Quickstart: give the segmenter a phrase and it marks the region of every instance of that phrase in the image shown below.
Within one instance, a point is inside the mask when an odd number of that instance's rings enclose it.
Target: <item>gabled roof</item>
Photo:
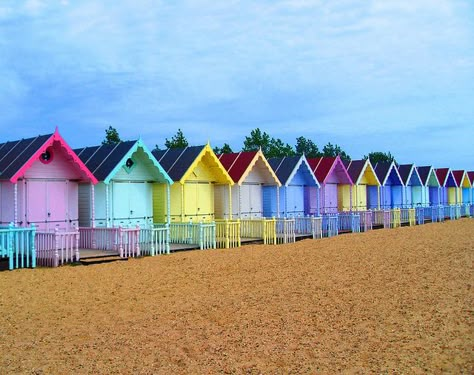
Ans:
[[[218,178],[217,182],[227,184],[233,185],[234,183],[232,179],[223,166],[213,151],[209,144],[199,146],[190,146],[183,148],[160,150],[154,150],[152,153],[168,174],[173,181],[184,184],[186,180],[200,161],[207,155],[211,158],[211,169]]]
[[[369,159],[358,160],[344,161],[344,165],[345,165],[351,178],[355,185],[359,185],[361,180],[365,173],[367,169],[370,169],[374,177],[376,182],[375,186],[380,186],[380,182],[371,164]]]
[[[222,154],[217,157],[231,177],[234,182],[240,185],[244,182],[248,175],[256,165],[259,159],[261,160],[264,167],[271,177],[270,180],[265,183],[273,184],[281,186],[280,182],[261,150],[257,151]]]
[[[102,181],[107,184],[112,180],[120,168],[124,166],[129,159],[140,147],[157,170],[157,181],[170,184],[174,183],[146,146],[141,139],[137,140],[127,141],[120,142],[116,144],[109,144],[79,148],[74,150],[87,167],[90,169],[98,181]]]
[[[436,174],[432,166],[423,166],[419,167],[416,167],[418,173],[423,186],[428,186],[429,181],[432,175],[435,178],[437,186],[440,186],[440,184]]]
[[[386,185],[387,181],[390,177],[392,175],[396,176],[396,178],[400,183],[400,185],[403,185],[403,182],[401,178],[397,168],[394,162],[390,162],[378,162],[375,167],[375,171],[378,178],[381,183],[382,187]]]
[[[467,171],[468,178],[471,184],[471,186],[474,186],[474,171],[469,171],[468,173]]]
[[[8,180],[13,183],[16,183],[18,179],[22,177],[35,161],[55,142],[59,142],[62,149],[72,162],[74,166],[80,170],[83,180],[92,182],[94,184],[98,183],[96,179],[90,171],[78,157],[64,140],[56,127],[56,129],[54,133],[16,141],[12,141],[0,144],[0,180]]]
[[[398,166],[398,171],[402,180],[402,181],[405,186],[412,185],[414,184],[410,184],[412,177],[415,177],[418,181],[421,186],[422,182],[417,170],[414,164],[404,164]]]
[[[332,173],[335,173],[337,177],[339,183],[350,184],[354,184],[347,171],[347,170],[339,156],[335,157],[323,157],[307,159],[309,164],[318,181],[323,184],[327,182],[331,176]]]
[[[452,171],[453,176],[458,187],[470,187],[473,185],[472,184],[469,179],[466,171],[464,170],[455,170],[457,171]]]
[[[285,157],[275,158],[270,158],[268,162],[275,172],[278,178],[283,185],[288,186],[300,168],[304,168],[307,171],[310,178],[315,184],[311,186],[319,186],[319,182],[317,181],[316,177],[312,171],[310,166],[305,156],[304,155],[300,156]]]
[[[455,186],[457,187],[456,181],[455,180],[450,169],[451,168],[439,168],[434,170],[440,183],[440,186],[445,187],[449,182],[450,177]]]

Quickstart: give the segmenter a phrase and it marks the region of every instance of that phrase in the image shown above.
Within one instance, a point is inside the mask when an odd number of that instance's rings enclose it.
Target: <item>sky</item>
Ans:
[[[245,138],[255,127],[294,146],[299,135],[312,140],[321,148],[328,142],[336,143],[355,160],[372,151],[391,152],[399,162],[474,170],[474,0],[286,0],[234,1],[196,0],[192,1],[126,0],[119,1],[27,0],[0,0],[0,142],[52,133],[56,127],[71,147],[91,146],[101,143],[109,126],[114,126],[123,140],[142,138],[149,147],[160,146],[180,128],[192,146],[210,142],[212,146],[222,146],[225,141],[236,151],[241,149]]]

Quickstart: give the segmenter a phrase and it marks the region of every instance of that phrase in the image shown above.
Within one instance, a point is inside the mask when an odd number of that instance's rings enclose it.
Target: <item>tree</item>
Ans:
[[[263,132],[258,128],[251,131],[250,136],[245,137],[244,144],[242,151],[257,151],[261,149],[266,158],[289,156],[295,155],[295,152],[292,147],[292,146],[287,143],[286,144],[280,139],[275,139],[265,132]]]
[[[322,156],[322,154],[319,150],[318,146],[311,140],[307,139],[303,136],[301,136],[296,139],[297,143],[296,144],[296,154],[299,155],[304,155],[308,158],[314,158]]]
[[[396,161],[393,155],[389,152],[388,153],[382,152],[371,152],[367,155],[364,155],[363,159],[369,159],[372,164],[374,165],[379,162],[389,162]]]
[[[322,156],[327,157],[335,157],[339,155],[341,159],[350,161],[351,159],[349,155],[344,151],[343,151],[339,145],[335,144],[334,145],[329,142],[323,147],[323,149]]]
[[[224,144],[222,147],[217,147],[217,146],[213,148],[214,153],[218,155],[221,154],[226,154],[233,153],[233,151],[229,144],[225,143]]]
[[[265,155],[268,153],[270,146],[270,142],[271,140],[269,135],[265,132],[262,133],[260,129],[257,128],[251,131],[250,136],[246,136],[244,141],[244,145],[241,151],[258,151],[260,148]]]
[[[267,153],[263,155],[267,158],[279,157],[294,156],[295,152],[292,146],[287,143],[285,144],[280,138],[276,139],[272,137],[270,141],[270,145]]]
[[[104,140],[102,142],[103,145],[113,145],[121,142],[121,140],[117,130],[114,127],[110,126],[109,127],[109,128],[105,130],[106,135]]]
[[[177,133],[170,140],[166,137],[165,144],[166,148],[172,149],[175,148],[184,148],[188,146],[189,144],[181,129],[178,129]]]

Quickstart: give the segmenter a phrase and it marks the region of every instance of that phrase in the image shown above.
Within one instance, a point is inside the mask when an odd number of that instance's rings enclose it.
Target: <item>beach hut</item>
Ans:
[[[471,204],[470,198],[471,188],[472,186],[467,173],[465,170],[456,170],[452,172],[458,188],[456,190],[456,200],[458,204]]]
[[[469,171],[468,173],[467,171],[468,178],[470,182],[471,186],[470,197],[470,202],[473,206],[474,204],[474,171]]]
[[[184,148],[157,150],[152,152],[155,157],[175,183],[171,187],[171,198],[169,204],[164,197],[160,201],[156,200],[154,207],[154,222],[158,223],[167,221],[166,213],[170,211],[170,222],[212,222],[216,218],[215,199],[215,187],[221,185],[227,189],[229,198],[226,209],[218,208],[217,212],[232,212],[231,188],[234,182],[213,151],[209,144],[201,146],[191,146]]]
[[[404,186],[403,191],[403,197],[402,204],[404,208],[412,208],[422,206],[423,202],[423,185],[420,177],[416,168],[414,164],[404,164],[398,166],[398,171],[402,180]]]
[[[79,223],[81,227],[131,227],[150,228],[153,223],[153,188],[156,184],[159,190],[163,191],[163,195],[160,199],[169,200],[169,187],[172,183],[171,179],[154,157],[142,140],[138,139],[130,141],[79,148],[75,150],[78,156],[91,171],[99,182],[92,190],[89,184],[81,184],[79,188]]]
[[[79,219],[78,198],[79,182],[85,182],[95,184],[97,180],[64,140],[56,129],[54,133],[0,144],[0,261],[7,260],[9,269],[28,267],[34,267],[38,264],[44,266],[55,266],[75,260],[79,260]]]
[[[430,166],[421,166],[416,168],[422,184],[422,205],[426,207],[429,206],[436,206],[440,204],[440,184],[436,174],[434,168]]]
[[[378,162],[375,167],[375,172],[381,184],[380,191],[380,205],[382,209],[390,209],[403,207],[403,189],[404,185],[394,161],[391,162]]]
[[[33,223],[39,231],[51,232],[57,229],[64,231],[77,229],[79,224],[78,194],[80,182],[96,184],[97,180],[85,165],[72,150],[56,129],[54,133],[0,144],[0,216],[2,225],[12,222],[17,226],[28,226]]]
[[[234,183],[231,189],[232,193],[230,198],[227,186],[221,185],[215,187],[216,212],[216,216],[220,218],[227,218],[252,219],[264,217],[264,206],[263,193],[266,186],[276,193],[278,188],[281,184],[262,152],[260,151],[255,151],[223,154],[219,155],[218,159],[231,177]],[[229,207],[232,207],[232,212],[229,211]],[[232,204],[228,201],[231,197]],[[276,216],[271,214],[269,217]]]
[[[265,216],[300,217],[311,215],[318,215],[319,211],[319,195],[317,191],[319,184],[307,161],[306,156],[301,156],[285,157],[269,159],[269,164],[275,172],[282,185],[279,191],[279,201],[277,201],[276,187],[268,187],[264,189],[265,200],[264,207]]]
[[[368,209],[377,209],[379,206],[379,191],[380,183],[372,165],[369,159],[364,160],[359,160],[343,161],[354,184],[352,191],[352,209],[356,211],[365,211]],[[345,208],[350,209],[350,206]]]
[[[440,205],[455,205],[457,202],[456,191],[458,187],[450,168],[439,168],[435,170],[438,180],[440,184]]]
[[[317,180],[320,184],[320,207],[321,213],[334,213],[341,212],[352,206],[351,201],[351,190],[353,183],[340,157],[328,157],[312,158],[308,159],[308,164],[315,175]],[[310,187],[309,191],[311,195],[317,194],[317,187]]]

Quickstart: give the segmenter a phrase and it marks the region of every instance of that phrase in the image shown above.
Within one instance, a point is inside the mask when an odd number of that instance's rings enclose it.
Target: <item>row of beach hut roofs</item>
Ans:
[[[337,157],[308,158],[301,156],[266,159],[261,151],[216,155],[209,144],[181,149],[170,149],[151,152],[141,140],[73,149],[65,141],[56,129],[55,133],[0,144],[0,258],[8,269],[42,266],[56,266],[91,257],[114,255],[124,258],[168,253],[175,250],[197,248],[201,249],[238,247],[247,242],[262,242],[268,244],[289,243],[301,238],[320,238],[346,232],[357,232],[380,228],[391,228],[474,216],[474,172],[382,162],[372,166],[369,160],[344,161]]]

